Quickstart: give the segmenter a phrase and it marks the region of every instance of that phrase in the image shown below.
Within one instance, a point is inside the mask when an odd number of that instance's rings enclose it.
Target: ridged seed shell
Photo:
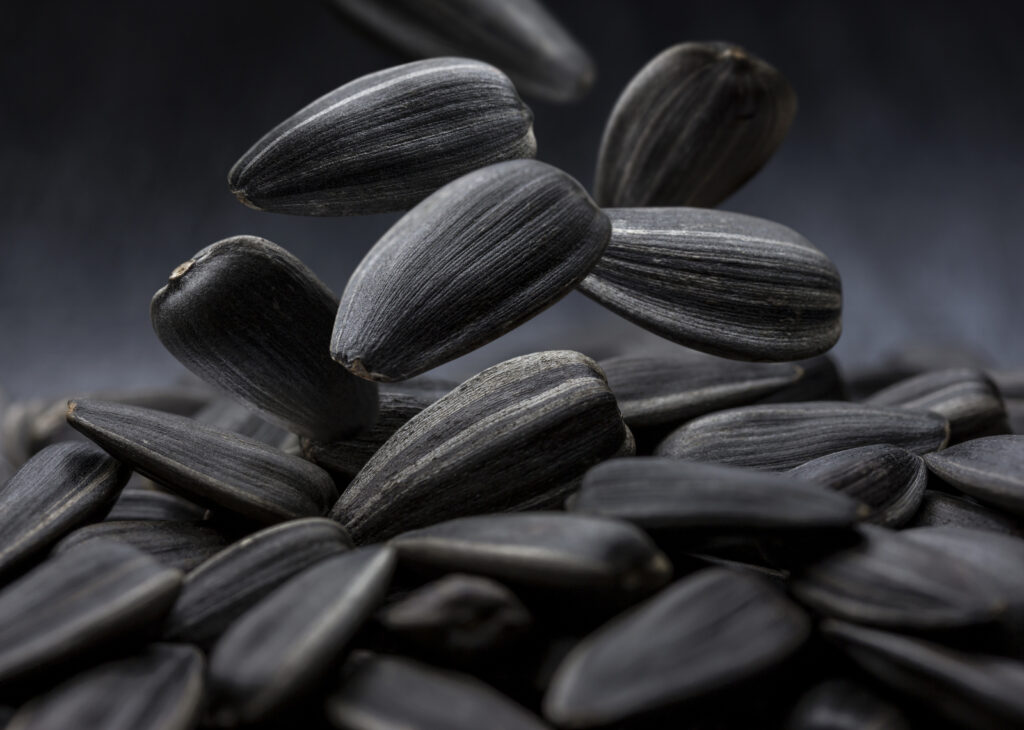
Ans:
[[[940,452],[926,455],[925,460],[930,471],[969,495],[987,503],[995,505],[1016,515],[1024,515],[1024,436],[1012,435],[1002,435],[976,439],[958,444]]]
[[[97,539],[111,540],[128,544],[157,559],[161,564],[187,572],[227,546],[229,539],[214,527],[193,522],[159,520],[107,520],[102,522],[81,527],[67,535],[54,547],[54,554],[75,550],[84,543]]]

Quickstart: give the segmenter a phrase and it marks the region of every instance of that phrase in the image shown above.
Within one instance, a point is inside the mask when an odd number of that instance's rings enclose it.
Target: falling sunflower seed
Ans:
[[[0,490],[0,575],[8,576],[28,564],[77,527],[102,519],[111,510],[130,474],[130,470],[92,444],[60,443],[45,448],[30,459]]]
[[[1002,435],[976,439],[958,444],[938,453],[926,455],[925,460],[929,470],[947,482],[978,500],[995,505],[1016,515],[1024,515],[1024,436]]]
[[[920,413],[898,408],[878,407],[841,402],[817,401],[801,403],[746,406],[716,412],[687,423],[672,433],[659,445],[656,454],[667,457],[776,470],[790,469],[816,458],[854,447],[884,443],[904,448],[914,453],[924,453],[943,448],[948,438],[948,423],[944,417],[931,413]]]
[[[883,699],[866,687],[847,679],[834,679],[819,683],[803,694],[786,721],[784,730],[911,730],[910,724],[897,707]]]
[[[156,490],[129,486],[123,490],[106,518],[108,520],[168,520],[188,522],[200,522],[206,519],[208,511],[174,494]]]
[[[927,483],[927,470],[921,457],[900,447],[880,444],[852,448],[819,457],[790,470],[789,474],[827,487],[868,505],[872,512],[866,521],[891,527],[902,524],[913,517],[920,505]]]
[[[457,517],[490,512],[545,508],[559,505],[591,466],[609,457],[633,453],[633,442],[598,366],[587,357],[572,351],[550,351],[517,357],[482,371],[408,421],[384,444],[344,491],[329,515],[344,524],[357,544],[387,539],[399,533]]]
[[[612,225],[611,239],[605,253],[579,287],[582,292],[623,317],[671,341],[709,353],[735,359],[783,361],[821,355],[839,339],[842,298],[840,277],[831,261],[800,234],[774,222],[739,214],[693,208],[619,208],[606,210]]]
[[[307,516],[323,516],[338,492],[328,473],[301,458],[288,455],[263,443],[203,425],[191,419],[141,408],[97,401],[69,401],[67,416],[69,423],[116,457],[168,488],[180,492],[202,504],[225,509],[257,522],[270,523]]]
[[[372,424],[376,414],[376,386],[352,376],[329,357],[331,332],[339,300],[300,260],[272,242],[252,236],[235,236],[210,245],[174,270],[167,284],[156,293],[151,304],[151,321],[164,347],[195,374],[251,405],[277,425],[309,437],[328,441],[350,437]]]
[[[604,128],[596,174],[595,197],[603,207],[684,205],[713,208],[739,188],[765,164],[783,140],[796,114],[796,95],[786,79],[776,69],[738,46],[722,43],[684,43],[669,48],[654,58],[632,79],[619,98]]]
[[[331,356],[357,376],[380,381],[404,380],[474,350],[518,326],[568,294],[597,262],[609,241],[609,221],[578,182],[555,167],[533,160],[515,160],[492,165],[465,175],[437,191],[400,219],[373,247],[354,272],[342,295],[331,344]]]
[[[906,527],[943,526],[959,527],[986,530],[999,533],[1024,536],[1024,525],[1010,516],[982,505],[972,499],[935,490],[929,489],[924,493],[920,507]]]
[[[58,554],[77,549],[81,545],[94,540],[110,540],[128,544],[153,557],[164,565],[187,572],[228,545],[230,540],[215,528],[194,522],[141,520],[108,520],[102,522],[81,527],[67,535],[54,547],[53,553]]]
[[[244,204],[257,209],[291,214],[336,216],[368,214],[408,209],[447,183],[475,169],[504,160],[533,157],[536,152],[532,111],[522,103],[511,81],[494,66],[469,58],[442,57],[396,66],[360,77],[317,99],[269,131],[236,162],[227,176],[232,191]]]

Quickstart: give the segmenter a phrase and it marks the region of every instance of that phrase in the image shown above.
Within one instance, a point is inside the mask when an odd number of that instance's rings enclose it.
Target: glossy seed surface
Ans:
[[[228,545],[229,541],[226,536],[213,527],[192,522],[160,520],[109,520],[82,527],[65,536],[54,548],[54,555],[74,550],[84,543],[100,539],[126,543],[157,559],[161,564],[187,572]]]
[[[925,458],[928,468],[944,480],[971,496],[1017,515],[1024,515],[1024,436],[1012,435],[1002,435],[976,439],[958,444],[935,454],[928,454]]]

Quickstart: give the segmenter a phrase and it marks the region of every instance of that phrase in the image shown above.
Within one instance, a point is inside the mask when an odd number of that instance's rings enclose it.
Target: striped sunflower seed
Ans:
[[[880,697],[865,686],[847,679],[834,679],[819,683],[803,694],[785,724],[785,730],[911,730],[910,724],[897,707]]]
[[[677,206],[714,207],[740,187],[764,165],[783,140],[795,116],[798,101],[792,87],[776,69],[738,46],[722,43],[685,43],[670,47],[654,58],[632,79],[619,98],[605,126],[596,172],[595,197],[602,206]]]
[[[597,262],[608,243],[610,224],[577,181],[558,169],[536,160],[515,160],[492,165],[465,175],[437,191],[400,219],[374,246],[353,273],[342,296],[331,344],[331,356],[354,374],[378,381],[404,380],[467,353],[518,326],[568,294]]]
[[[71,660],[77,660],[113,641],[147,632],[156,626],[173,603],[181,584],[181,571],[162,566],[151,557],[128,545],[98,540],[50,559],[0,591],[0,662],[0,684],[51,671],[56,666]]]
[[[339,658],[350,639],[385,597],[395,565],[395,553],[387,547],[368,547],[324,559],[285,582],[236,620],[220,638],[210,653],[209,676],[211,695],[209,721],[216,727],[231,727],[266,719],[278,711],[299,694],[317,683],[332,663]]]
[[[951,429],[950,442],[955,443],[983,436],[1009,433],[1007,414],[999,390],[983,371],[972,369],[951,369],[926,373],[898,382],[871,395],[865,402],[872,405],[897,406],[913,410],[928,411],[940,414],[949,420]]]
[[[208,514],[207,510],[176,495],[152,489],[128,486],[123,490],[107,516],[106,520],[155,520],[167,520],[187,522],[199,522],[205,520]]]
[[[153,328],[166,349],[195,374],[259,410],[268,420],[299,434],[327,441],[349,437],[372,424],[376,414],[376,386],[349,374],[329,358],[331,331],[339,300],[300,260],[270,241],[250,236],[236,236],[212,244],[172,271],[168,284],[156,293],[150,306]]]
[[[110,540],[128,544],[158,560],[161,564],[187,572],[228,545],[229,540],[215,528],[194,522],[141,520],[136,521],[118,520],[109,520],[81,527],[67,535],[54,547],[54,554],[75,550],[81,545],[94,540]]]
[[[80,526],[102,519],[111,509],[131,473],[128,469],[92,444],[60,443],[45,448],[30,459],[0,490],[0,575],[8,576],[29,564],[68,533]]]
[[[408,209],[445,184],[473,170],[500,161],[535,156],[536,144],[532,128],[533,114],[520,99],[513,84],[502,72],[486,63],[466,58],[440,57],[393,67],[358,78],[319,98],[270,130],[235,163],[227,178],[232,191],[244,204],[260,210],[305,215],[355,215]]]
[[[544,508],[559,505],[592,465],[612,456],[633,453],[633,442],[598,366],[587,357],[572,351],[550,351],[517,357],[482,371],[408,421],[384,444],[344,491],[329,515],[345,525],[357,544],[387,539],[399,533],[457,517],[490,512]],[[553,445],[557,445],[558,458],[551,458]]]
[[[864,540],[856,546],[833,554],[811,565],[794,578],[790,588],[797,599],[823,614],[845,620],[887,628],[923,631],[937,631],[989,624],[1000,618],[1006,608],[1007,597],[998,585],[967,562],[883,528],[869,526],[862,528]]]
[[[912,518],[920,506],[927,483],[927,471],[922,458],[900,447],[880,444],[848,449],[823,456],[791,469],[789,474],[833,489],[869,506],[872,512],[866,521],[890,527],[900,525]]]
[[[782,594],[760,579],[713,567],[677,582],[642,604],[608,623],[575,647],[557,669],[543,701],[545,717],[561,728],[589,728],[630,721],[718,691],[780,664],[805,642],[811,630],[808,617]]]
[[[776,223],[740,214],[693,208],[622,208],[606,210],[613,228],[607,250],[579,287],[581,291],[621,316],[669,340],[702,351],[734,359],[783,361],[816,356],[831,348],[839,338],[842,298],[840,276],[831,261],[800,234]]]
[[[152,644],[130,657],[105,663],[83,672],[21,708],[6,730],[55,730],[61,728],[75,728],[79,730],[137,730],[148,728],[163,730],[191,730],[200,718],[204,687],[204,658],[196,648],[184,645]]]
[[[346,17],[388,44],[413,57],[462,56],[480,59],[501,68],[524,94],[544,100],[559,103],[576,101],[589,91],[595,78],[594,63],[580,45],[538,0],[438,0],[428,3],[417,0],[397,0],[383,4],[367,0],[332,0],[330,4]]]
[[[1024,525],[1010,516],[982,505],[972,499],[931,489],[926,489],[920,507],[906,527],[944,526],[959,527],[984,530],[1005,534],[1024,536]]]
[[[163,635],[170,640],[188,642],[208,648],[245,611],[293,576],[316,563],[346,550],[352,544],[343,528],[336,522],[322,518],[307,518],[279,524],[249,535],[213,556],[187,574],[180,593],[165,622]]]
[[[942,479],[978,500],[995,505],[1016,515],[1024,515],[1024,436],[1002,435],[976,439],[961,443],[937,453],[926,455],[925,459],[928,469]]]
[[[818,457],[859,446],[887,443],[919,454],[943,448],[948,438],[948,423],[944,417],[926,412],[920,413],[897,408],[868,406],[842,402],[818,402],[745,406],[716,412],[689,422],[670,434],[657,448],[658,455],[674,458],[777,470],[791,469]]]
[[[654,457],[634,457],[603,462],[586,473],[580,491],[569,501],[572,511],[622,519],[654,532],[679,532],[693,541],[726,535],[751,535],[840,530],[851,527],[867,509],[853,500],[792,476],[735,467]]]
[[[545,724],[524,709],[479,680],[467,675],[442,670],[404,658],[370,654],[364,651],[347,662],[341,686],[327,700],[327,715],[333,726],[342,730],[366,730],[370,728],[407,728],[419,730],[478,730],[482,728],[500,728],[504,730],[544,730]]]
[[[834,621],[825,621],[821,628],[826,637],[839,645],[863,668],[893,690],[909,696],[938,711],[943,717],[963,723],[962,727],[1004,729],[1024,727],[1024,664],[1006,658],[959,651],[924,640]]]
[[[554,588],[564,590],[638,594],[656,589],[671,579],[672,565],[642,531],[624,521],[555,512],[532,512],[527,513],[482,515],[452,520],[402,534],[390,540],[403,565],[452,572],[465,572],[483,575],[515,585]]]
[[[146,409],[98,401],[81,400],[68,402],[67,416],[69,423],[116,457],[168,488],[179,492],[201,504],[225,509],[257,522],[272,523],[305,516],[323,516],[338,492],[328,473],[299,457],[291,456],[257,441],[199,424],[194,420]]]

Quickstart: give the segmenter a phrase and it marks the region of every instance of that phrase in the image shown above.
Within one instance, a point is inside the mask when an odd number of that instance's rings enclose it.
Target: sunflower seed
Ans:
[[[824,486],[847,495],[869,506],[872,512],[867,521],[888,526],[900,525],[910,519],[919,508],[927,482],[927,472],[922,458],[902,448],[889,445],[871,445],[848,449],[814,459],[790,470],[789,474]]]
[[[559,22],[536,0],[439,0],[425,4],[420,0],[396,0],[383,4],[367,0],[332,0],[331,4],[349,19],[390,45],[413,57],[428,57],[454,55],[481,59],[502,69],[525,95],[557,103],[576,101],[589,91],[595,78],[594,62]]]
[[[393,67],[358,78],[319,98],[269,131],[236,162],[227,176],[230,187],[241,202],[256,209],[304,215],[346,215],[375,213],[408,209],[445,184],[473,170],[500,161],[535,156],[536,144],[532,129],[533,113],[521,101],[511,81],[495,67],[469,58],[440,57]]]
[[[186,575],[181,592],[165,622],[164,637],[177,641],[185,641],[207,647],[235,620],[249,608],[290,578],[316,563],[347,549],[351,544],[343,528],[335,522],[322,518],[305,518],[276,525],[250,535],[214,555]]]
[[[46,672],[56,665],[81,657],[121,638],[139,635],[155,626],[171,606],[180,588],[181,572],[162,566],[152,558],[127,545],[95,540],[75,550],[52,558],[0,591],[0,669],[0,683]]]
[[[164,730],[191,730],[199,720],[204,687],[204,658],[195,647],[169,644],[152,644],[133,656],[99,665],[80,674],[21,708],[7,728],[11,730],[55,730],[61,728],[75,728],[79,730],[138,730],[145,728]]]
[[[186,522],[200,522],[207,518],[207,510],[173,494],[156,490],[129,486],[123,490],[106,518],[108,521],[121,520],[172,520]]]
[[[114,504],[130,473],[128,469],[91,444],[63,443],[47,447],[35,455],[0,489],[0,575],[8,575],[25,566],[75,528],[103,518]]]
[[[863,528],[864,541],[856,546],[829,556],[805,569],[791,584],[792,591],[799,600],[825,615],[886,628],[928,631],[975,626],[994,622],[1006,609],[1006,597],[999,587],[968,563],[886,529],[868,526]]]
[[[257,522],[271,523],[304,516],[323,515],[338,492],[328,473],[301,458],[290,456],[259,442],[200,424],[194,420],[140,408],[96,401],[69,401],[67,415],[69,423],[115,456],[166,487],[206,505],[222,507]]]
[[[804,694],[785,723],[785,730],[910,730],[910,725],[899,709],[863,686],[846,679],[827,680],[816,685]]]
[[[982,436],[1007,433],[1009,429],[1005,408],[999,392],[994,383],[980,370],[968,369],[952,369],[926,373],[901,381],[873,394],[865,402],[872,405],[904,407],[908,409],[934,412],[949,419],[951,432],[950,441],[954,443]]]
[[[803,370],[792,364],[743,363],[704,356],[695,353],[683,353],[671,355],[620,356],[598,362],[616,398],[625,421],[631,429],[677,423],[720,409],[752,402],[799,380]]]
[[[403,565],[480,574],[518,585],[537,586],[579,591],[586,590],[630,594],[646,592],[662,585],[671,577],[671,564],[642,531],[627,523],[609,519],[552,512],[483,515],[452,520],[402,534],[390,541]]]
[[[195,420],[222,430],[239,434],[275,447],[279,448],[289,434],[278,426],[268,422],[242,404],[226,398],[218,398],[205,407],[195,415]]]
[[[252,236],[237,236],[214,243],[174,270],[167,284],[155,294],[150,308],[153,327],[164,346],[190,370],[257,409],[270,421],[302,435],[327,441],[350,437],[373,422],[376,414],[376,386],[349,374],[329,358],[330,334],[338,304],[336,297],[302,262],[272,242]]]
[[[607,210],[613,229],[606,252],[579,287],[581,291],[623,317],[671,341],[712,354],[743,360],[792,360],[821,354],[837,342],[841,329],[841,281],[833,263],[801,235],[779,224],[745,215],[693,208],[624,208]]]
[[[846,384],[832,358],[827,355],[814,357],[790,363],[799,367],[803,372],[800,378],[791,385],[760,399],[758,403],[804,402],[818,400],[848,400]]]
[[[651,531],[679,531],[696,541],[708,536],[839,530],[850,527],[866,509],[853,500],[791,476],[734,467],[653,457],[609,460],[589,470],[585,476],[580,491],[569,501],[572,511],[625,520]]]
[[[670,434],[658,447],[656,454],[673,458],[722,463],[776,470],[790,469],[818,457],[859,446],[887,443],[917,453],[932,451],[943,447],[948,437],[948,423],[944,417],[930,413],[919,413],[897,408],[877,407],[841,402],[817,402],[747,406],[720,411],[691,421]]]
[[[649,62],[630,82],[620,96],[606,124],[600,150],[595,183],[596,198],[602,206],[662,206],[683,205],[707,208],[716,206],[746,182],[765,164],[785,137],[797,109],[796,96],[786,79],[773,67],[739,47],[723,43],[684,43],[668,48]]]
[[[927,641],[852,625],[837,621],[827,621],[821,626],[825,636],[840,645],[857,663],[892,689],[906,694],[939,711],[944,717],[956,720],[971,728],[1018,728],[1024,725],[1024,664],[1000,657],[958,651]]]
[[[404,380],[474,350],[528,320],[570,292],[597,262],[609,241],[609,220],[574,179],[552,166],[533,160],[514,160],[478,169],[441,188],[398,221],[368,253],[351,277],[342,296],[331,344],[332,357],[358,376],[381,381]]]
[[[377,613],[377,620],[390,635],[399,637],[434,654],[459,658],[484,654],[505,647],[524,636],[532,626],[532,616],[516,595],[502,584],[484,577],[460,574],[451,574],[420,587]]]
[[[1024,535],[1024,526],[1009,516],[986,507],[969,498],[944,493],[936,490],[928,489],[924,494],[920,507],[906,527],[941,526],[948,526],[987,530],[1004,534]]]
[[[333,661],[339,657],[349,640],[385,596],[395,565],[395,553],[387,547],[370,547],[327,558],[306,569],[277,588],[235,621],[221,637],[210,654],[209,678],[211,693],[210,721],[216,726],[231,727],[267,718],[303,691],[315,685]]]
[[[608,623],[576,646],[559,666],[543,701],[544,715],[559,727],[578,728],[602,726],[643,716],[735,684],[781,663],[803,644],[810,632],[810,622],[800,609],[760,579],[713,567],[681,580],[629,612]]]
[[[598,366],[588,358],[571,350],[530,354],[505,361],[474,376],[411,419],[388,440],[344,491],[329,515],[345,524],[357,544],[389,538],[399,533],[452,518],[495,511],[509,511],[556,506],[575,488],[586,469],[604,459],[633,452],[633,441]]]
[[[76,549],[81,545],[91,541],[101,539],[126,543],[156,558],[161,564],[187,572],[225,547],[229,541],[225,536],[212,527],[191,522],[142,520],[134,521],[110,520],[81,527],[67,535],[54,547],[54,555]]]
[[[1024,515],[1024,436],[1004,435],[987,437],[961,443],[935,454],[928,454],[925,458],[928,469],[941,478],[969,495],[1018,515]]]

